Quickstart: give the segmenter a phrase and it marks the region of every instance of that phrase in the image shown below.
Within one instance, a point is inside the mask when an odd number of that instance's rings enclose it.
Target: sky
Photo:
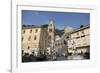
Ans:
[[[81,24],[82,25],[86,25],[90,24],[90,14],[88,13],[81,13],[77,12],[79,13],[71,12],[52,12],[48,11],[50,12],[46,11],[41,11],[27,10],[22,10],[22,26],[23,24],[26,25],[41,25],[48,24],[49,20],[53,19],[55,22],[55,27],[59,29],[62,29],[68,26],[75,28],[79,28]]]

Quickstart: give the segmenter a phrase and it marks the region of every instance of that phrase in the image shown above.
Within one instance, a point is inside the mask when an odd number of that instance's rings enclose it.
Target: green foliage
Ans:
[[[64,32],[62,31],[64,30],[55,29],[55,35],[57,35],[62,36]]]

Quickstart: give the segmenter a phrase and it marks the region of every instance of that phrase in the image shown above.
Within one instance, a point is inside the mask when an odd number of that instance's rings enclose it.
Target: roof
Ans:
[[[22,29],[27,29],[38,28],[47,28],[47,25],[35,26],[37,25],[24,25],[23,24]]]
[[[74,33],[85,29],[90,28],[90,25],[86,25],[86,26],[81,27],[78,29],[76,29],[72,32],[70,33]]]

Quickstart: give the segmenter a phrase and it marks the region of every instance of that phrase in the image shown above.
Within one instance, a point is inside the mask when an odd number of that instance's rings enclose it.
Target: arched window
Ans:
[[[70,37],[68,36],[65,38],[68,39]]]

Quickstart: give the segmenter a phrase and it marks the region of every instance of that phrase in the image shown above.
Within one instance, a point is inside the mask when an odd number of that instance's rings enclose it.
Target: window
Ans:
[[[64,43],[66,46],[66,41],[64,39]]]
[[[34,54],[34,49],[32,52],[33,56]]]
[[[32,40],[31,39],[31,36],[29,36],[28,41]]]
[[[38,32],[38,29],[36,29],[35,32]]]
[[[32,33],[32,29],[31,28],[30,33]]]
[[[23,30],[23,35],[25,32],[25,30]]]
[[[76,34],[79,35],[79,33]]]
[[[34,39],[35,40],[38,38],[35,36]]]
[[[65,38],[68,39],[70,37],[68,36]]]
[[[83,37],[85,37],[85,35],[80,36]]]
[[[49,29],[49,32],[52,32],[52,29]]]
[[[82,31],[82,34],[84,34],[84,31]]]
[[[50,24],[50,27],[52,27],[52,24]]]
[[[76,39],[79,39],[81,37],[76,37]]]
[[[30,47],[29,45],[27,49],[30,49]]]
[[[22,36],[22,42],[24,38]]]

